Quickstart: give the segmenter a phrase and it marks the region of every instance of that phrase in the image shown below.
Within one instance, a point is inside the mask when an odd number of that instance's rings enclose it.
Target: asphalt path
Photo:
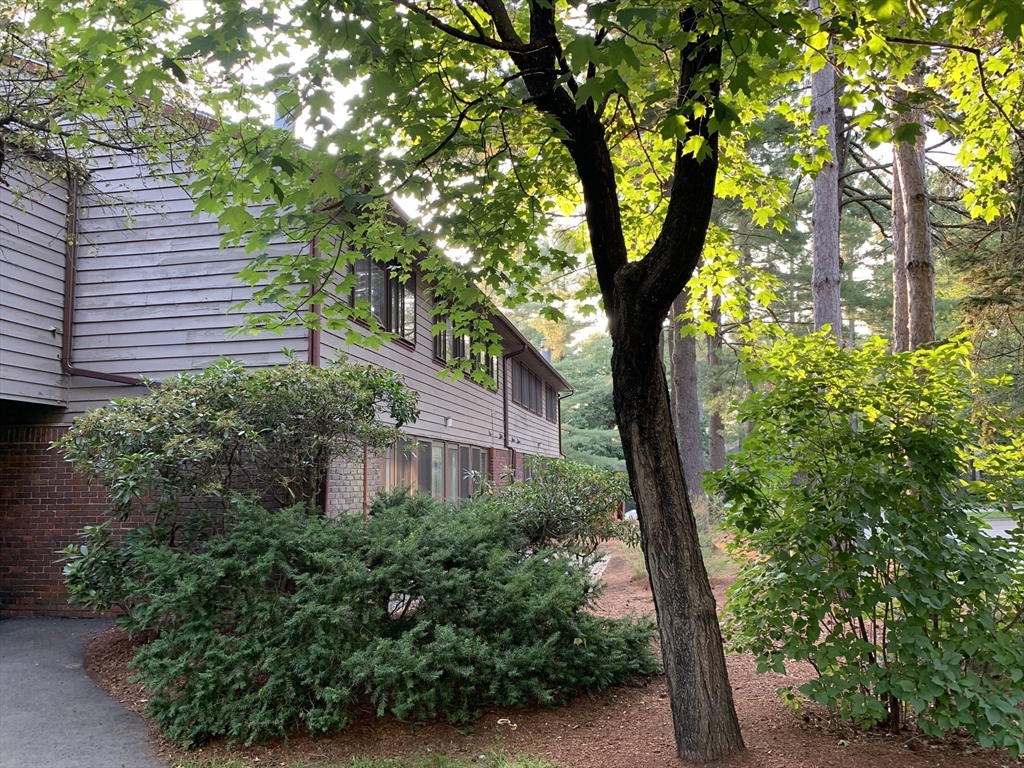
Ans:
[[[94,684],[84,670],[84,651],[88,641],[113,624],[109,619],[33,619],[13,618],[0,621],[0,768],[166,768],[149,742],[144,721]]]

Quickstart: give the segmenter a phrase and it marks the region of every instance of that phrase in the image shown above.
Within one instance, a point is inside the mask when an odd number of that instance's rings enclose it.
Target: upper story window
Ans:
[[[558,423],[558,395],[556,390],[548,384],[545,388],[545,415],[548,421]]]
[[[538,414],[542,413],[542,384],[539,377],[517,359],[512,360],[512,400]]]
[[[472,360],[476,368],[487,371],[494,383],[491,388],[496,388],[497,376],[497,360],[485,352],[472,352],[472,339],[467,335],[454,335],[451,320],[442,319],[438,322],[445,322],[447,327],[434,337],[434,355],[437,360],[444,362],[462,358]]]
[[[356,276],[353,298],[356,302],[363,301],[368,302],[371,315],[383,329],[410,343],[415,343],[415,276],[410,273],[404,282],[399,279],[400,265],[396,262],[383,263],[376,261],[369,256],[365,256],[353,262],[352,269]]]

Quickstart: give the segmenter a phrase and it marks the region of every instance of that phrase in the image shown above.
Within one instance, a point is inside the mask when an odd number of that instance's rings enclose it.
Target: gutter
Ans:
[[[133,386],[159,386],[156,382],[146,383],[144,379],[78,367],[73,362],[73,330],[76,295],[76,262],[78,247],[78,176],[73,172],[68,174],[69,182],[68,191],[65,260],[62,346],[60,360],[62,369],[66,374]]]

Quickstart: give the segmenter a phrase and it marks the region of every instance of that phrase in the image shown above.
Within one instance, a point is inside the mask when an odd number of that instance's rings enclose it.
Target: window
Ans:
[[[542,386],[540,378],[518,360],[513,360],[512,371],[512,400],[538,414],[542,413]]]
[[[430,494],[437,498],[456,502],[477,495],[487,477],[488,449],[429,440],[401,438],[382,458],[382,484],[387,489],[406,486],[417,492]]]
[[[555,389],[548,385],[545,389],[545,415],[548,421],[558,423],[558,395]]]
[[[404,282],[400,280],[400,267],[397,262],[383,263],[376,261],[369,256],[364,256],[352,264],[356,279],[353,295],[354,302],[367,302],[370,313],[384,331],[396,334],[400,338],[410,343],[415,343],[415,277],[410,273]]]
[[[473,367],[487,372],[494,383],[491,388],[497,388],[497,360],[485,352],[472,352],[472,338],[467,335],[455,336],[453,330],[451,320],[442,318],[438,321],[446,323],[446,328],[434,337],[434,355],[437,360],[444,362],[455,359],[469,359],[474,363]]]

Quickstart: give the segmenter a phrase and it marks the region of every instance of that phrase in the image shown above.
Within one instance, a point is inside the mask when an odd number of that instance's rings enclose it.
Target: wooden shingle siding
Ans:
[[[62,319],[67,197],[67,183],[61,178],[44,178],[32,169],[11,168],[6,187],[0,186],[0,398],[23,402],[62,405],[67,401],[67,382],[61,368],[60,356],[63,328]]]

